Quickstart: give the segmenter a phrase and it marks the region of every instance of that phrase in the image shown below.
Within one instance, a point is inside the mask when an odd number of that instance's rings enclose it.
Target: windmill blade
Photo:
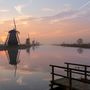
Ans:
[[[13,21],[15,29],[16,31],[16,23],[14,18]]]
[[[20,40],[18,35],[16,34],[17,39],[19,44],[20,44]]]
[[[5,42],[4,45],[7,45],[9,38],[9,34],[8,34]]]
[[[17,30],[16,23],[15,19],[13,17],[13,21],[15,30]],[[20,34],[20,32],[18,30],[17,32]]]

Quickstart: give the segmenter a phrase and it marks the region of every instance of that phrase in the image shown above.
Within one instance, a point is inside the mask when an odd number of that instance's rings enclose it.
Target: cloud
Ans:
[[[57,14],[52,16],[41,17],[43,18],[40,20],[45,21],[51,23],[49,24],[57,23],[61,21],[63,21],[75,19],[81,17],[85,17],[85,15],[88,15],[90,11],[90,10],[82,10],[90,4],[90,1],[89,1],[87,2],[77,9],[78,10],[73,9],[71,5],[69,4],[64,4],[64,8],[63,6],[62,10],[59,10],[61,11]],[[51,10],[52,12],[51,8],[50,10],[48,8],[44,8],[41,10],[45,11],[49,11]]]
[[[82,10],[90,4],[90,1],[89,1],[87,2],[80,7],[76,10],[74,10],[70,4],[64,4],[64,8],[63,6],[62,10],[59,10],[61,11],[57,14],[52,16],[40,17],[26,16],[21,17],[21,21],[24,21],[23,24],[27,24],[27,21],[39,21],[37,22],[45,21],[51,23],[49,24],[57,23],[61,21],[71,20],[82,17],[85,17],[85,15],[88,15],[90,11],[90,10]],[[18,13],[22,14],[22,10],[26,5],[27,4],[23,5],[18,5],[14,8],[16,9]],[[41,10],[46,12],[50,12],[55,11],[53,9],[49,8],[42,8]],[[33,1],[31,0],[30,0],[31,2]]]
[[[2,9],[1,11],[0,9],[0,13],[6,13],[10,11],[6,9]]]
[[[33,21],[37,19],[31,15],[32,16],[28,15],[30,16],[26,15],[22,15],[15,18],[16,22],[17,20],[17,25],[22,25],[20,24],[25,25],[29,25],[27,24],[31,21]]]
[[[24,8],[30,5],[31,5],[33,0],[28,0],[27,2],[23,4],[19,4],[14,7],[16,11],[20,14],[23,14],[23,10],[22,12],[23,8]]]
[[[28,15],[30,16],[26,15],[24,15],[16,17],[16,21],[17,20],[25,21],[29,19],[31,20],[35,18],[31,15],[32,16]]]
[[[74,20],[81,17],[86,17],[84,16],[88,13],[89,14],[88,12],[84,11],[79,12],[77,11],[73,11],[73,13],[71,12],[65,13],[67,14],[63,13],[62,12],[63,16],[60,14],[59,14],[53,17],[55,17],[53,20],[53,18],[49,21],[52,23],[56,23],[62,21],[71,20],[75,19]],[[71,15],[71,13],[72,13],[72,14]],[[64,17],[64,15],[65,15],[65,16]]]
[[[57,15],[44,17],[42,18],[46,21],[50,21],[51,22],[52,21],[57,22],[62,20],[69,19],[72,17],[74,16],[72,15],[75,15],[77,11],[69,9],[68,10],[64,9],[65,10],[60,11],[60,13],[56,14]]]
[[[14,7],[16,11],[20,14],[23,14],[22,9],[26,6],[24,5],[18,5]]]
[[[90,0],[89,1],[81,6],[78,10],[80,10],[84,8],[90,4]]]
[[[40,10],[47,12],[53,12],[54,10],[55,9],[47,8],[43,8]]]
[[[78,19],[82,17],[85,18],[86,18],[86,16],[90,15],[90,9],[89,8],[85,9],[84,8],[88,6],[90,3],[90,1],[88,1],[88,2],[84,4],[76,10],[72,9],[72,8],[69,4],[65,4],[63,9],[57,14],[53,16],[41,17],[45,20],[43,21],[47,21],[51,23],[49,24],[58,23],[62,21],[73,20],[74,18],[74,20],[78,18]]]
[[[64,6],[61,11],[62,12],[63,11],[67,11],[72,10],[72,6],[69,4],[64,4]]]
[[[0,18],[0,24],[5,24],[3,23],[7,22],[11,20],[8,18]]]
[[[32,0],[30,0],[30,2],[29,3],[21,4],[18,5],[14,7],[16,11],[20,14],[22,15],[20,16],[19,16],[15,19],[18,20],[22,21],[23,24],[26,24],[30,21],[32,21],[40,22],[45,21],[51,23],[49,24],[58,23],[62,21],[72,20],[77,18],[84,17],[86,16],[84,15],[88,15],[90,11],[90,10],[82,10],[90,4],[90,1],[88,1],[88,2],[84,4],[76,10],[74,10],[70,4],[64,4],[64,8],[63,6],[62,10],[59,10],[61,11],[57,14],[52,16],[40,17],[34,17],[31,15],[24,15],[22,9],[23,11],[23,7],[24,8],[32,2]],[[40,10],[47,12],[53,12],[54,10],[55,9],[47,8],[43,8]],[[8,10],[1,10],[0,12],[8,12]],[[3,23],[2,21],[1,24]]]
[[[0,82],[4,82],[12,80],[9,78],[0,78]]]

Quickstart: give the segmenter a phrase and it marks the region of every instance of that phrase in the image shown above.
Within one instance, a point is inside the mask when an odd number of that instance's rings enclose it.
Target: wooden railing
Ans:
[[[90,68],[90,66],[88,65],[77,64],[73,63],[69,63],[65,62],[66,66],[66,67],[61,66],[51,65],[50,66],[52,69],[52,73],[51,71],[52,77],[52,82],[54,82],[55,78],[55,76],[59,76],[65,78],[66,78],[70,81],[69,82],[70,87],[72,87],[72,80],[76,80],[82,82],[90,84],[90,79],[89,81],[87,77],[90,77],[90,71],[87,69]],[[59,68],[62,69],[67,72],[67,75],[66,76],[61,74],[59,74],[55,72],[55,68]],[[73,77],[73,75],[71,74],[75,74],[84,75],[83,81],[82,79]],[[84,70],[82,69],[78,69],[70,67],[71,65],[74,66],[80,66],[84,68]]]
[[[71,67],[69,66],[73,66],[78,67],[78,71],[80,66],[81,67],[84,69],[84,73],[76,72],[73,71],[73,73],[75,73],[79,74],[84,75],[84,79],[87,80],[87,76],[89,76],[90,76],[90,75],[88,75],[88,70],[86,69],[90,68],[90,66],[88,65],[79,64],[73,63],[69,63],[65,62],[66,66],[67,64],[67,69]],[[67,72],[67,77],[69,73],[70,72]],[[75,71],[76,71],[76,70],[75,69]]]

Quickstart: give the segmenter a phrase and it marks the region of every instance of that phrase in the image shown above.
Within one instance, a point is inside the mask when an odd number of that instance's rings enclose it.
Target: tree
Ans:
[[[83,45],[83,40],[84,39],[80,38],[77,40],[77,44],[81,45],[82,43]]]

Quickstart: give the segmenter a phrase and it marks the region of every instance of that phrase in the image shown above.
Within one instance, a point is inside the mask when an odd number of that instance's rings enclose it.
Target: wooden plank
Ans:
[[[90,90],[90,84],[84,83],[76,80],[72,80],[72,88],[76,89],[77,90]],[[61,78],[61,79],[54,80],[54,84],[59,85],[66,86],[64,87],[69,87],[70,86],[69,83],[69,79],[65,78]]]
[[[73,63],[69,63],[65,62],[64,64],[66,64],[78,66],[83,66],[90,67],[90,65],[80,64]]]
[[[70,69],[74,71],[85,72],[85,71],[86,70],[82,70],[71,68],[69,68],[61,66],[54,65],[50,65],[51,67],[64,69],[69,69],[70,71]],[[90,73],[90,71],[86,71],[88,73]]]

